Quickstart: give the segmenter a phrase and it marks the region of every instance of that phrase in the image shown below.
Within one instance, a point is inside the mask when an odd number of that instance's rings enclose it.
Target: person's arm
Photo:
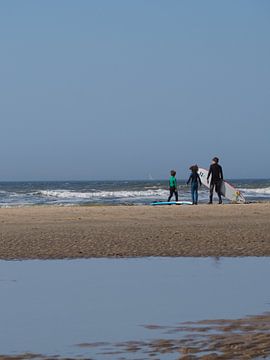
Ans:
[[[192,174],[191,174],[187,182],[187,186],[191,180],[192,176]]]
[[[220,168],[220,177],[223,181],[223,171],[221,165]]]
[[[200,187],[202,184],[199,174],[197,172],[197,176],[199,181]]]
[[[176,191],[177,189],[177,181],[175,177],[174,179],[174,184]]]
[[[209,182],[209,178],[212,173],[212,164],[209,169],[207,178],[207,182]]]

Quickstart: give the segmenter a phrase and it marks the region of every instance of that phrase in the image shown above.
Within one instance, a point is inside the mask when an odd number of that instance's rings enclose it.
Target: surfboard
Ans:
[[[164,201],[155,201],[157,202],[152,202],[151,204],[152,206],[161,205],[159,206],[166,205],[192,205],[192,202],[188,201],[170,201],[172,202]]]
[[[245,199],[243,195],[240,190],[239,190],[229,183],[227,181],[223,180],[221,186],[221,194],[226,198],[231,201],[235,203],[245,203]],[[209,182],[208,184],[207,182],[208,170],[207,170],[203,168],[199,168],[198,173],[200,177],[202,184],[206,186],[208,188],[210,188],[211,177],[210,175]]]

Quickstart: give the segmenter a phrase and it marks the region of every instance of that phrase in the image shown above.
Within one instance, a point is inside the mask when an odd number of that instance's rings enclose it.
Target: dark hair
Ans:
[[[171,172],[171,176],[175,176],[176,175],[176,171],[175,170],[171,170],[170,174]]]
[[[199,169],[197,164],[195,165],[190,166],[190,168],[189,169],[193,172],[198,172]]]
[[[217,163],[219,162],[219,158],[217,157],[215,157],[211,160]]]

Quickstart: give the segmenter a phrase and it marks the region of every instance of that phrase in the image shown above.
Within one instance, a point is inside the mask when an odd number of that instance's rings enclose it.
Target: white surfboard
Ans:
[[[231,201],[235,203],[245,203],[245,199],[243,195],[240,190],[239,190],[232,185],[227,182],[228,181],[223,180],[222,182],[221,189],[221,194],[226,198]],[[207,170],[203,168],[199,168],[198,173],[200,177],[202,184],[209,188],[210,188],[211,177],[210,175],[209,182],[208,184],[207,182],[208,170]]]

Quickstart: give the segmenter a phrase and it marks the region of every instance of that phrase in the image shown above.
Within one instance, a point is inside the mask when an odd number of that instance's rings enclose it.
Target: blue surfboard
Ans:
[[[159,206],[164,205],[192,205],[192,202],[188,201],[170,201],[172,202],[164,201],[155,201],[157,202],[152,202],[151,205],[154,206],[161,205]]]

